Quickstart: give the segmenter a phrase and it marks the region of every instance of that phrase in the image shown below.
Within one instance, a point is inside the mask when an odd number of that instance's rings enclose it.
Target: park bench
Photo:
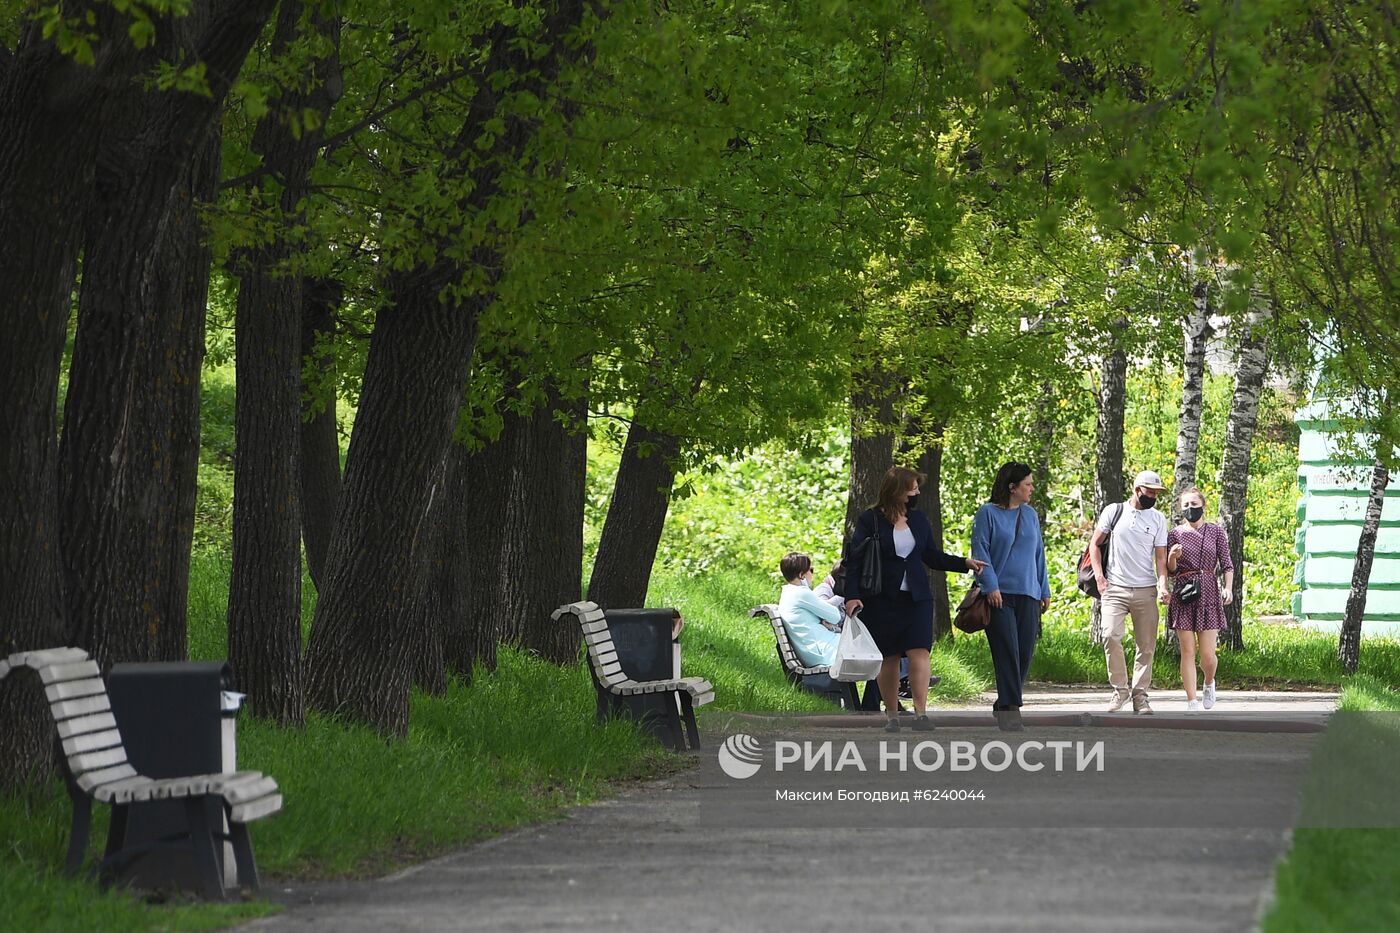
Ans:
[[[112,811],[104,857],[97,870],[100,879],[107,880],[151,850],[155,843],[127,846],[128,807],[163,800],[184,800],[186,831],[178,839],[162,839],[158,844],[189,842],[205,896],[220,900],[227,895],[216,849],[218,842],[231,842],[237,871],[237,886],[257,891],[258,877],[246,824],[281,810],[282,799],[274,779],[252,771],[157,779],[140,775],[130,764],[99,667],[81,648],[57,648],[15,653],[0,662],[0,680],[20,668],[30,668],[40,677],[56,725],[65,779],[73,808],[66,871],[75,876],[81,867],[90,837],[92,800],[111,805]],[[227,834],[210,813],[209,800],[217,801],[229,827]]]
[[[581,601],[562,606],[551,615],[554,622],[571,615],[581,629],[597,696],[597,714],[600,719],[622,715],[647,725],[656,724],[662,728],[656,736],[676,751],[685,750],[687,734],[690,748],[701,747],[693,708],[714,700],[713,686],[701,677],[681,677],[678,646],[672,646],[672,610],[603,610],[590,601]]]
[[[847,709],[857,709],[860,704],[855,684],[836,681],[829,677],[829,666],[804,666],[792,645],[776,604],[764,604],[752,609],[749,614],[751,618],[766,617],[771,624],[775,638],[777,653],[786,677],[793,686],[825,697]]]

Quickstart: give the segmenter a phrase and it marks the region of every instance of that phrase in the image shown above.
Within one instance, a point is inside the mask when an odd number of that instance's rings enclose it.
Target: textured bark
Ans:
[[[488,672],[496,669],[497,649],[505,630],[497,599],[502,587],[499,580],[505,536],[504,524],[512,473],[510,442],[499,439],[470,454],[460,447],[452,452],[458,466],[454,500],[463,515],[451,540],[460,583],[455,590],[462,595],[450,603],[453,609],[446,635],[448,667],[460,676],[470,678],[478,665]]]
[[[552,393],[548,403],[521,420],[515,433],[512,480],[499,579],[503,585],[502,617],[508,638],[553,663],[572,663],[578,659],[580,636],[577,627],[551,621],[550,614],[561,605],[581,599],[586,460],[585,403],[582,399],[566,402]]]
[[[1110,503],[1123,500],[1125,496],[1123,467],[1124,450],[1123,445],[1127,365],[1127,354],[1121,346],[1115,346],[1102,362],[1096,400],[1097,410],[1095,454],[1095,516]],[[1090,638],[1097,644],[1102,644],[1104,637],[1099,600],[1092,600]],[[1119,330],[1126,328],[1126,322],[1119,321]]]
[[[1256,299],[1256,308],[1245,320],[1237,357],[1236,384],[1227,423],[1225,441],[1219,477],[1221,523],[1227,534],[1235,570],[1233,582],[1233,601],[1225,609],[1227,627],[1222,642],[1230,648],[1242,649],[1242,597],[1245,572],[1244,555],[1245,524],[1252,444],[1257,424],[1258,404],[1266,370],[1266,352],[1263,326],[1267,318],[1267,305]]]
[[[454,307],[438,300],[442,285],[429,279],[415,288],[400,280],[392,290],[394,299],[379,313],[371,343],[357,418],[348,454],[341,504],[307,653],[307,699],[315,708],[364,721],[387,734],[405,734],[412,674],[414,607],[422,577],[412,558],[430,505],[433,473],[451,441],[457,411],[467,378],[481,304]]]
[[[929,445],[921,457],[919,463],[919,471],[927,476],[927,480],[922,486],[919,507],[927,516],[933,531],[933,545],[942,551],[944,546],[943,512],[941,498],[941,468],[943,456],[943,445],[941,441],[944,425],[938,425],[934,433],[940,440]],[[934,640],[953,636],[952,620],[947,578],[946,573],[937,572],[928,574],[933,597],[934,607]]]
[[[1208,283],[1199,281],[1194,287],[1192,311],[1183,323],[1184,343],[1182,400],[1175,460],[1173,502],[1172,513],[1177,516],[1181,491],[1197,484],[1197,460],[1202,414],[1206,351],[1212,332],[1210,321],[1211,310]]]
[[[874,503],[878,497],[881,480],[893,463],[896,390],[894,374],[876,364],[854,375],[851,401],[852,435],[851,467],[844,536],[848,536],[859,514]]]
[[[629,429],[589,583],[588,599],[605,608],[644,608],[651,573],[665,522],[674,481],[673,461],[679,450],[679,439],[674,435],[652,429],[635,420]]]
[[[446,519],[448,514],[446,488],[448,455],[446,452],[433,477],[426,516],[415,544],[414,564],[422,574],[413,611],[411,635],[415,642],[413,654],[414,659],[413,684],[429,695],[443,695],[447,689],[443,634],[444,586],[447,536]]]
[[[63,644],[67,638],[62,594],[57,474],[57,389],[79,251],[83,210],[90,200],[98,139],[97,114],[112,82],[128,76],[132,50],[124,40],[99,45],[93,67],[81,68],[52,48],[37,22],[23,20],[13,54],[0,63],[0,243],[5,245],[0,267],[0,474],[0,654]],[[37,679],[17,674],[0,683],[0,789],[18,787],[51,774],[53,726]],[[115,17],[106,5],[75,3],[64,12],[76,16],[85,6],[97,14],[99,35],[111,35]]]
[[[302,277],[285,267],[297,248],[278,231],[272,240],[239,254],[233,266],[240,279],[235,325],[236,367],[235,468],[233,515],[233,550],[227,624],[230,665],[238,688],[246,693],[251,713],[294,727],[305,722],[301,654],[301,542],[300,487],[302,336],[305,297]],[[282,231],[301,224],[300,205],[306,195],[321,136],[319,129],[294,134],[287,115],[314,108],[324,121],[338,86],[338,66],[334,58],[317,60],[313,89],[288,91],[256,125],[251,147],[279,183]],[[273,41],[273,56],[283,55],[302,33],[305,5],[289,0],[281,5]],[[332,49],[338,39],[338,21],[311,17],[306,26],[330,39]]]
[[[1378,459],[1374,466],[1367,507],[1355,559],[1350,589],[1339,636],[1338,657],[1345,671],[1353,675],[1359,666],[1362,628],[1370,577],[1386,491],[1390,480],[1389,469]]]
[[[339,442],[335,385],[335,360],[330,348],[335,333],[335,316],[342,300],[342,291],[338,283],[327,281],[307,281],[303,283],[301,343],[302,363],[302,409],[299,493],[303,542],[311,580],[318,589],[323,586],[326,557],[333,534],[341,487]]]

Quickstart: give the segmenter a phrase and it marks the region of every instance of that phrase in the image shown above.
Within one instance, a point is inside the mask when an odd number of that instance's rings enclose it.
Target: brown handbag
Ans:
[[[991,620],[991,606],[979,583],[974,582],[958,606],[953,621],[954,626],[967,633],[975,633],[983,631],[989,627]],[[1021,520],[1021,513],[1019,508],[1012,545],[1013,550],[1018,537]],[[1010,555],[1010,550],[1008,550],[1008,560]]]
[[[991,607],[979,584],[974,582],[958,606],[953,623],[959,630],[969,633],[974,633],[982,631],[989,627],[991,619]]]

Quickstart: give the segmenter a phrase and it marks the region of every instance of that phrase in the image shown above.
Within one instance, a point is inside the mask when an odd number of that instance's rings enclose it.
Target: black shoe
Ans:
[[[941,677],[938,675],[930,675],[929,681],[930,687],[937,686],[941,681]]]
[[[897,734],[900,730],[900,725],[897,718],[892,717],[887,720],[886,724],[883,728],[884,732]]]
[[[927,732],[934,731],[935,726],[932,720],[926,714],[924,715],[915,717],[911,725],[912,730],[918,732]]]
[[[999,730],[1005,732],[1024,732],[1024,726],[1018,710],[1000,710],[994,712]]]

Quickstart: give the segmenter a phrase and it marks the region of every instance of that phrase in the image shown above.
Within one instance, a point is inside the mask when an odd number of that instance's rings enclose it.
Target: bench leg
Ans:
[[[678,692],[681,705],[683,719],[688,735],[691,749],[700,749],[700,740],[691,696],[687,692]]]
[[[65,781],[72,805],[72,821],[70,829],[70,841],[65,866],[65,873],[70,876],[78,875],[84,859],[90,838],[91,826],[91,800],[76,784],[73,779],[69,778]]]
[[[104,861],[111,858],[125,847],[128,819],[129,805],[123,804],[113,804],[110,809],[111,813],[107,841],[104,853]]]
[[[671,739],[671,748],[676,751],[684,751],[686,747],[682,721],[677,708],[677,693],[665,694],[666,699],[664,719]]]
[[[254,893],[258,891],[260,885],[247,825],[229,821],[230,837],[236,861],[238,885]]]
[[[205,896],[212,900],[222,900],[225,894],[222,877],[218,862],[214,832],[206,805],[207,797],[189,797],[184,801],[189,834],[189,840],[198,874],[201,880]]]

